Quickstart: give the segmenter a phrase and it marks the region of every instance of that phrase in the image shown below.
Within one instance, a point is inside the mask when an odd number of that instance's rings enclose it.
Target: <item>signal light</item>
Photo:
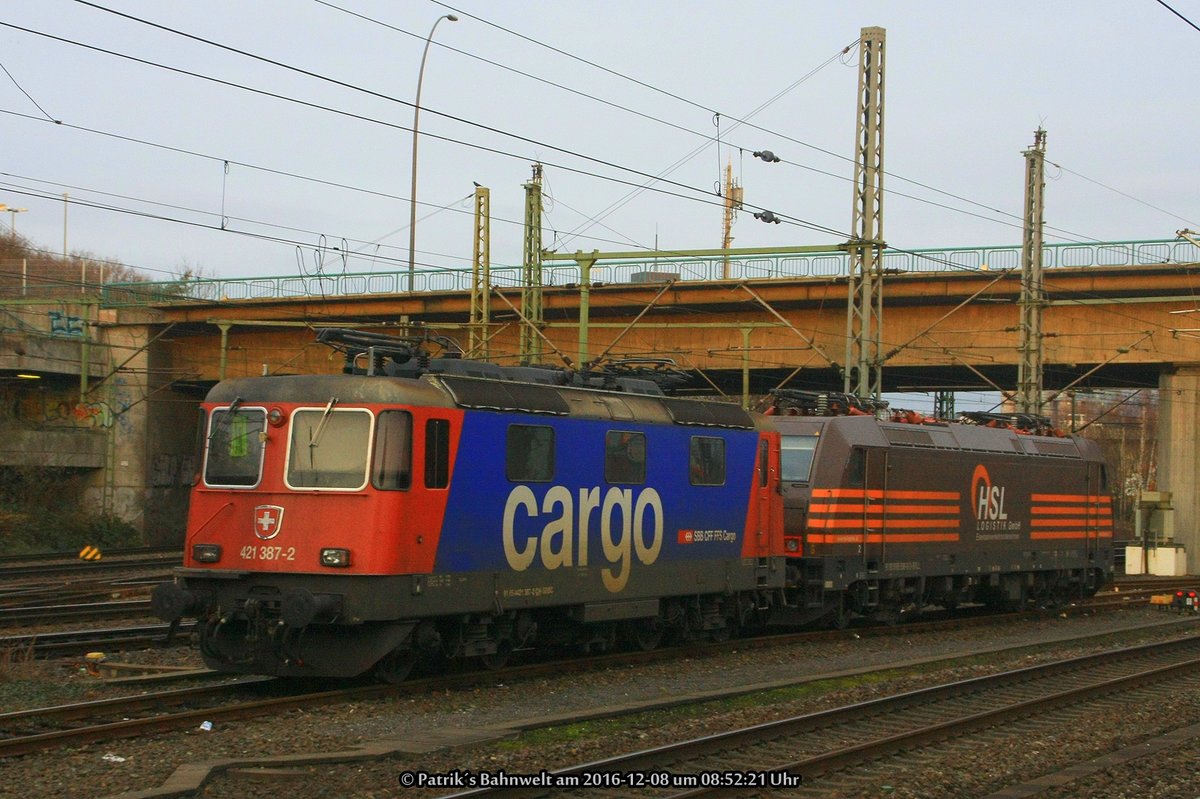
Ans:
[[[342,568],[350,566],[350,551],[347,549],[335,548],[328,548],[320,550],[320,561],[323,566]]]
[[[1196,590],[1189,589],[1185,590],[1177,590],[1175,593],[1172,607],[1179,610],[1190,610],[1194,612],[1200,612],[1200,601]]]
[[[192,557],[196,562],[207,563],[214,563],[219,561],[221,556],[221,546],[213,544],[195,544],[192,548]]]

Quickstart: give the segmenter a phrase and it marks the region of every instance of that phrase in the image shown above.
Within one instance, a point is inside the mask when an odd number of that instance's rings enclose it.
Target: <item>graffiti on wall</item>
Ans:
[[[0,421],[15,422],[24,425],[35,425],[81,429],[106,429],[111,427],[119,420],[122,428],[130,423],[118,415],[129,405],[115,407],[104,401],[79,402],[76,398],[71,398],[72,391],[23,390],[19,387],[0,386]]]
[[[151,485],[155,487],[179,487],[191,485],[195,473],[197,469],[197,458],[193,455],[157,454],[152,457],[151,468]]]
[[[111,381],[109,407],[117,424],[122,432],[131,432],[133,421],[131,416],[125,412],[136,402],[128,385],[125,378],[118,376]]]
[[[68,315],[59,311],[49,311],[50,331],[52,335],[76,338],[82,338],[84,334],[84,323],[82,318]]]

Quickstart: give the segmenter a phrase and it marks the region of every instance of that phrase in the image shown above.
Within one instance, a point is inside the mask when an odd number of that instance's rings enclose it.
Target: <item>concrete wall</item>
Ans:
[[[0,309],[0,368],[7,375],[0,383],[0,466],[99,469],[104,468],[107,444],[107,432],[113,421],[111,408],[93,396],[81,396],[79,376],[92,350],[83,346],[86,320],[96,315],[92,307],[61,303],[36,305],[18,305]],[[103,375],[103,363],[87,363],[87,372],[97,378]]]
[[[105,461],[106,437],[104,432],[60,430],[29,430],[15,429],[6,425],[0,425],[0,466],[103,469]]]
[[[96,347],[109,362],[106,380],[93,392],[111,411],[111,476],[103,470],[93,475],[85,494],[90,505],[98,509],[104,506],[107,491],[108,510],[141,530],[147,545],[183,544],[189,488],[195,470],[195,439],[197,399],[167,388],[179,376],[170,369],[170,361],[153,339],[164,329],[153,317],[140,318],[123,311],[119,324],[97,325],[96,338],[104,344]]]
[[[189,487],[195,470],[195,423],[198,398],[168,388],[180,375],[170,369],[169,353],[152,341],[164,327],[154,312],[97,310],[94,306],[49,303],[0,307],[0,466],[44,467],[83,470],[70,483],[81,487],[78,496],[63,498],[91,514],[110,513],[139,528],[147,544],[177,544],[183,541]],[[81,384],[80,373],[86,369],[89,377],[86,391]],[[18,373],[37,375],[37,379],[16,377]]]
[[[147,361],[150,392],[145,404],[146,445],[149,471],[146,476],[144,492],[144,533],[148,544],[159,545],[183,545],[190,487],[198,470],[198,397],[167,389],[175,375],[168,353],[161,348],[151,347]]]
[[[1171,492],[1171,504],[1174,510],[1175,541],[1187,548],[1187,570],[1189,574],[1200,574],[1200,453],[1200,371],[1200,364],[1177,367],[1175,371],[1162,374],[1159,383],[1159,446],[1157,490]]]

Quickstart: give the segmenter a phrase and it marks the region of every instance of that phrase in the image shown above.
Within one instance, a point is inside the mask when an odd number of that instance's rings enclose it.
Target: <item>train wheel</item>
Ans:
[[[489,670],[498,670],[504,668],[508,662],[513,650],[512,643],[507,640],[503,640],[497,643],[497,650],[495,653],[480,655],[480,662]]]
[[[638,619],[627,622],[625,626],[626,636],[633,647],[641,651],[650,651],[656,649],[661,644],[664,634],[665,628],[659,616],[646,619]]]
[[[396,684],[405,681],[410,674],[418,658],[417,651],[411,649],[397,650],[384,657],[376,667],[375,673],[377,678],[385,682]]]

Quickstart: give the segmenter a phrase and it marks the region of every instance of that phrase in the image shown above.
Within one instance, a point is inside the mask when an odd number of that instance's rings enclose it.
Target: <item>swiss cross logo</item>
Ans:
[[[284,507],[275,505],[260,505],[254,508],[254,534],[262,540],[270,540],[280,533],[284,512]]]
[[[690,529],[685,530],[680,528],[677,532],[678,537],[677,539],[677,543],[682,544],[690,544],[694,542],[694,531]]]

